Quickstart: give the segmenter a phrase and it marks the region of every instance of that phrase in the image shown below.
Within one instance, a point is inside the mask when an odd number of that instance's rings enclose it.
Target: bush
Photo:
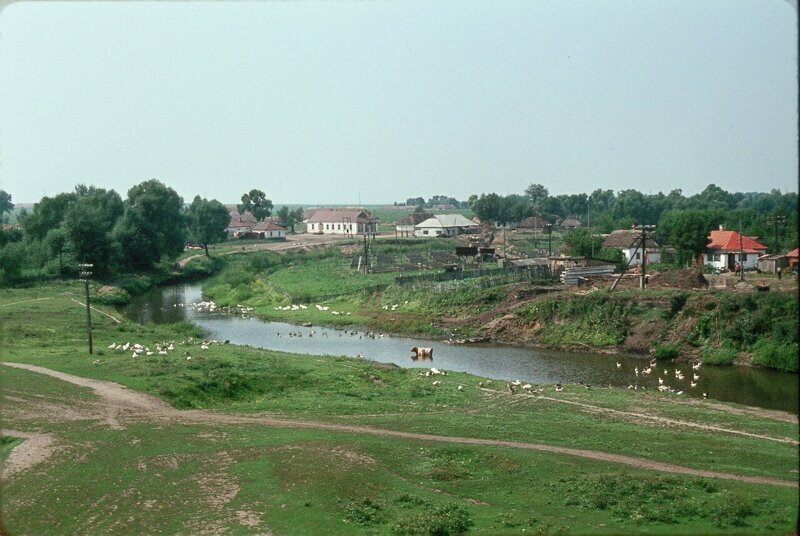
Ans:
[[[466,532],[473,523],[467,511],[459,505],[452,503],[434,508],[431,512],[409,515],[402,518],[393,526],[393,532],[398,535],[421,536],[445,536],[453,534],[460,534]]]
[[[654,350],[654,355],[657,360],[663,360],[674,359],[680,355],[680,351],[679,347],[675,344],[659,344],[661,343],[655,345]]]
[[[707,348],[702,351],[702,364],[722,366],[728,366],[733,364],[737,356],[737,352],[733,347],[725,346],[727,347],[713,348]]]
[[[796,372],[798,369],[798,343],[790,343],[777,344],[769,340],[762,339],[753,347],[753,363],[757,365],[789,372]]]
[[[345,509],[345,521],[348,522],[366,526],[378,523],[380,520],[381,506],[377,503],[368,498],[358,501],[352,501]]]

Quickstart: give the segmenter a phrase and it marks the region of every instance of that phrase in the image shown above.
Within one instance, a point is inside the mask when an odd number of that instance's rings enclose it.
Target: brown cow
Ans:
[[[433,360],[433,349],[429,347],[414,347],[410,350],[415,354],[412,356],[412,360],[416,360],[420,359],[425,360]]]

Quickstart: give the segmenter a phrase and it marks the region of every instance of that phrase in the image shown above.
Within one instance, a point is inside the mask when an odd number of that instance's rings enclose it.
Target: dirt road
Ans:
[[[197,424],[258,424],[266,426],[312,429],[436,442],[507,447],[542,451],[622,464],[634,467],[670,473],[797,488],[799,482],[763,477],[748,476],[696,469],[635,457],[593,450],[571,448],[543,444],[464,437],[455,437],[399,431],[358,425],[350,425],[309,420],[283,419],[258,415],[236,415],[203,410],[177,410],[156,397],[137,392],[112,382],[85,378],[33,365],[5,362],[6,366],[28,370],[92,389],[101,400],[101,405],[108,411],[110,425],[119,424],[121,419],[179,422]],[[31,441],[27,441],[15,449],[14,472],[24,469],[26,461],[32,464],[42,460],[42,451],[32,456],[31,449],[42,449]]]

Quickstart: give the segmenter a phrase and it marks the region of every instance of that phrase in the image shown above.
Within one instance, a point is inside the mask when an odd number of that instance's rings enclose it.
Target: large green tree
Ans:
[[[115,227],[114,234],[122,249],[122,261],[127,267],[135,269],[149,269],[164,256],[171,257],[177,256],[185,247],[186,221],[183,211],[183,199],[177,192],[155,179],[151,179],[135,186],[128,191],[124,214]]]
[[[680,265],[691,265],[705,249],[710,231],[714,226],[711,215],[706,211],[688,210],[669,211],[662,215],[657,228],[657,234],[662,246],[666,244],[675,248],[677,252],[677,260]]]
[[[12,202],[12,196],[4,190],[0,190],[0,217],[4,217],[6,212],[11,212],[15,206]]]
[[[270,216],[273,206],[272,201],[266,198],[266,194],[262,190],[252,189],[247,193],[243,194],[241,198],[242,203],[237,206],[238,212],[242,214],[248,211],[252,214],[257,221],[261,221]]]
[[[121,197],[114,191],[80,185],[76,189],[77,199],[67,209],[63,227],[74,257],[81,262],[94,264],[93,272],[100,275],[109,273],[116,251],[117,244],[112,234],[115,225],[123,214],[124,208]]]
[[[20,222],[28,239],[42,240],[50,229],[59,227],[63,222],[69,206],[77,200],[78,195],[72,192],[58,194],[54,197],[43,197],[38,203],[34,204],[33,211],[30,213],[20,217]]]
[[[196,196],[189,208],[189,228],[192,239],[203,245],[207,258],[209,255],[208,244],[218,241],[223,241],[226,237],[226,229],[230,222],[231,217],[229,212],[223,204],[216,200],[210,200]]]

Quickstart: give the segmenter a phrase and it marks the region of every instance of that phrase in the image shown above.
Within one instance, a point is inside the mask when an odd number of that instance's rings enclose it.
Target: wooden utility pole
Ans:
[[[89,289],[89,281],[92,274],[91,268],[93,268],[93,264],[80,264],[78,265],[80,272],[80,280],[84,283],[86,304],[87,323],[88,343],[89,353],[92,354],[93,352],[92,329],[90,300]]]
[[[777,215],[771,217],[767,219],[767,222],[774,225],[775,231],[775,244],[774,253],[776,254],[780,253],[779,230],[779,226],[785,223],[785,217],[781,215]]]
[[[545,226],[547,230],[548,234],[548,257],[552,256],[552,224],[548,222]]]
[[[743,227],[740,219],[739,232],[739,246],[740,244],[739,259],[740,268],[739,272],[740,276],[740,281],[743,282],[744,280],[744,263],[743,240]]]
[[[635,227],[635,229],[641,231],[641,239],[642,259],[640,281],[640,288],[645,289],[647,284],[646,273],[646,262],[647,256],[646,243],[647,233],[651,232],[655,229],[655,225],[642,225]]]

